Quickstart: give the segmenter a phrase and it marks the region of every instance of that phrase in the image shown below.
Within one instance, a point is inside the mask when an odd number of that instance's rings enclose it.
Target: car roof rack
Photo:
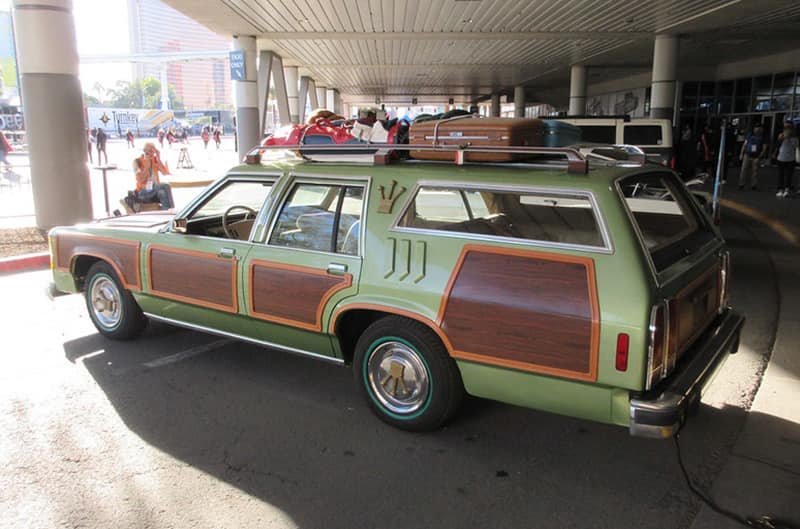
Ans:
[[[540,116],[540,119],[610,119],[620,119],[626,122],[630,122],[632,117],[628,114],[610,115],[599,115],[577,114],[573,115],[561,114],[553,114],[555,115],[544,116]]]
[[[588,159],[574,148],[538,147],[524,146],[490,146],[411,144],[366,144],[333,144],[258,146],[248,151],[244,162],[248,164],[259,164],[263,153],[269,151],[290,151],[315,162],[310,156],[321,156],[330,157],[324,162],[337,161],[336,157],[341,156],[341,161],[350,162],[354,159],[343,159],[348,155],[357,155],[360,162],[370,162],[374,165],[386,165],[393,162],[393,151],[420,151],[446,153],[452,153],[455,165],[462,165],[468,162],[466,155],[470,153],[483,153],[552,156],[557,158],[554,162],[564,159],[567,172],[573,174],[588,174]]]

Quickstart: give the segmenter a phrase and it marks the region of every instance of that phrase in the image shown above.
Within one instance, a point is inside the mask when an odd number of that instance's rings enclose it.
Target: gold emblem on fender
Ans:
[[[394,203],[398,197],[404,193],[406,189],[405,187],[401,187],[395,196],[395,192],[397,181],[392,179],[388,196],[386,196],[384,186],[380,186],[378,187],[381,197],[377,213],[390,214]]]
[[[389,371],[385,377],[381,381],[381,386],[388,391],[395,397],[398,397],[398,389],[401,389],[401,397],[406,397],[411,393],[405,383],[404,378],[405,365],[393,361],[390,366]],[[390,388],[386,386],[391,386],[391,390]]]

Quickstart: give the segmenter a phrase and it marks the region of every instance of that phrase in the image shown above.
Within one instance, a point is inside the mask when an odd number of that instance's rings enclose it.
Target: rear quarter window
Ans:
[[[596,143],[613,144],[617,143],[616,138],[616,125],[580,125],[581,133],[581,141],[591,143]]]
[[[648,125],[626,124],[624,127],[624,136],[623,143],[633,145],[662,145],[664,142],[662,127],[658,125]]]
[[[596,247],[606,247],[594,205],[588,195],[557,192],[504,190],[451,187],[425,186],[418,190],[413,200],[398,221],[397,227],[476,235],[483,238],[499,237]]]

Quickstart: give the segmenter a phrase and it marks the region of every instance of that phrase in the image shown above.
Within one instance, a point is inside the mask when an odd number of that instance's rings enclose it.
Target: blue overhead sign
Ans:
[[[238,81],[242,81],[246,79],[245,55],[243,50],[234,50],[229,52],[230,64],[230,70],[231,80]]]

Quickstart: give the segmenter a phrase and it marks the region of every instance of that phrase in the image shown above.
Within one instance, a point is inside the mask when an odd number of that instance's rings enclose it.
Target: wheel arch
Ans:
[[[344,361],[348,364],[352,363],[356,345],[361,334],[374,322],[389,316],[400,316],[424,324],[434,332],[442,342],[448,353],[452,358],[452,346],[445,333],[435,321],[421,314],[408,310],[384,305],[368,303],[355,303],[341,307],[335,311],[332,317],[330,327],[339,344]]]
[[[119,276],[120,272],[113,262],[96,255],[86,254],[79,254],[74,256],[73,256],[70,267],[70,272],[72,275],[76,286],[80,291],[85,290],[86,276],[90,268],[96,263],[101,261],[111,266],[118,275]]]

